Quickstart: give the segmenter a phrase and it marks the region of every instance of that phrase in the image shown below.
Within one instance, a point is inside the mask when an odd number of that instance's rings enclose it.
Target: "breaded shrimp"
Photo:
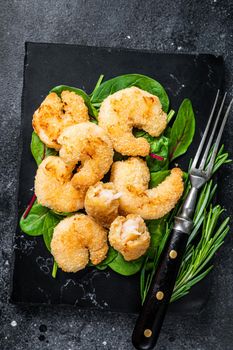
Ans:
[[[117,190],[122,193],[120,200],[120,209],[122,213],[131,213],[140,215],[145,219],[157,219],[162,217],[172,210],[182,195],[184,187],[181,168],[173,168],[170,175],[166,177],[164,181],[154,188],[148,190],[148,186],[150,178],[150,174],[146,162],[138,158],[131,157],[125,161],[118,161],[113,164],[111,172],[111,180],[115,185]]]
[[[145,224],[143,219],[138,215],[131,214],[126,216],[128,217],[119,216],[114,220],[110,227],[109,237],[109,241],[112,247],[121,253],[126,261],[129,261],[137,259],[145,254],[150,244],[150,235],[146,225]]]
[[[72,126],[65,129],[58,139],[58,141],[61,147],[59,154],[62,159],[68,164],[77,164],[81,161],[81,166],[77,168],[77,173],[73,176],[72,181],[73,186],[77,188],[80,186],[91,186],[103,178],[103,177],[109,170],[113,161],[113,150],[111,141],[106,133],[102,128],[95,124],[90,122],[82,123]]]
[[[107,236],[107,231],[88,216],[83,214],[76,214],[63,220],[55,227],[51,244],[51,252],[59,267],[66,272],[76,272],[84,268],[88,263],[90,258],[91,262],[95,265],[99,264],[106,256],[108,251]]]
[[[58,137],[65,127],[78,124],[78,123],[88,121],[89,119],[87,106],[86,106],[82,97],[73,92],[67,91],[62,91],[61,98],[54,92],[51,92],[45,99],[40,106],[35,112],[33,116],[33,120],[32,124],[35,131],[42,141],[49,147],[59,150],[60,146],[57,142]]]
[[[162,106],[158,97],[136,87],[131,87],[119,91],[109,96],[102,102],[98,116],[99,124],[108,134],[112,141],[114,149],[123,155],[134,156],[145,156],[149,154],[150,147],[148,141],[142,137],[136,138],[132,133],[133,127],[139,128],[147,132],[152,136],[159,136],[167,126],[167,114],[162,110]]]
[[[66,164],[60,157],[54,156],[49,156],[42,161],[38,168],[35,179],[35,193],[37,197],[38,203],[59,212],[73,212],[83,208],[84,206],[84,200],[87,188],[83,187],[79,189],[75,189],[72,185],[71,182],[73,166]]]
[[[85,197],[84,207],[88,215],[92,216],[98,223],[105,227],[109,227],[113,220],[118,216],[119,200],[121,194],[117,192],[113,183],[108,183],[98,182],[93,186],[89,187]]]

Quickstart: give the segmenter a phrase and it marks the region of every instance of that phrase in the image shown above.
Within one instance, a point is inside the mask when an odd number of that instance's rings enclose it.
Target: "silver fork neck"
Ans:
[[[190,179],[192,186],[178,214],[175,218],[174,227],[174,229],[190,234],[191,231],[193,226],[193,217],[195,209],[197,198],[198,193],[200,188],[203,186],[206,181],[206,179],[194,175],[190,175]]]

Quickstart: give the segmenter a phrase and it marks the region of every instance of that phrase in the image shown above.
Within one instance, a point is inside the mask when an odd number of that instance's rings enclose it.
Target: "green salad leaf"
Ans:
[[[60,221],[62,218],[54,213],[49,209],[35,202],[26,218],[22,216],[20,220],[20,227],[23,232],[31,236],[38,236],[43,235],[44,240],[47,248],[50,250],[50,244],[54,228]]]
[[[161,84],[157,81],[147,76],[139,74],[129,74],[125,75],[122,75],[106,81],[100,84],[98,88],[94,90],[91,98],[91,102],[98,108],[105,98],[117,91],[130,87],[135,86],[149,92],[154,95],[158,96],[162,105],[164,111],[167,112],[169,105],[169,100],[166,92]]]
[[[61,86],[57,86],[50,90],[50,92],[55,92],[60,98],[62,91],[67,90],[75,93],[79,95],[83,98],[85,103],[88,108],[89,114],[96,119],[98,113],[96,109],[91,102],[90,98],[86,93],[86,92],[81,89],[64,85],[59,85]]]
[[[150,172],[156,172],[162,170],[168,169],[169,163],[169,140],[166,136],[162,136],[158,138],[151,138],[151,141],[149,141],[150,145],[150,155],[146,157],[146,161],[148,166],[150,170]]]
[[[117,251],[110,246],[109,247],[109,248],[107,256],[100,264],[96,265],[96,268],[102,270],[106,269],[111,262],[115,259],[118,253]]]
[[[159,137],[153,137],[146,132],[142,130],[135,130],[134,132],[134,136],[138,138],[139,137],[143,137],[147,140],[150,145],[150,155],[146,157],[146,161],[150,172],[156,172],[158,171],[167,169],[169,164],[169,139],[163,135]]]
[[[38,166],[40,164],[45,157],[50,156],[57,155],[58,153],[55,149],[49,148],[42,142],[37,134],[33,131],[31,141],[31,146],[30,144],[31,150],[31,152]]]
[[[160,244],[162,236],[163,236],[165,231],[166,231],[166,222],[165,218],[160,218],[162,219],[154,220],[148,220],[146,223],[148,229],[150,233],[151,238],[150,247],[148,253],[148,257],[154,259],[155,254],[157,249]]]
[[[136,260],[130,261],[126,261],[120,253],[117,253],[117,255],[113,261],[108,264],[109,267],[114,271],[122,275],[127,276],[133,275],[140,271],[141,268],[144,260],[144,257],[142,257]]]
[[[176,118],[172,126],[170,134],[170,141],[169,152],[171,161],[185,153],[192,142],[195,131],[195,119],[193,110],[191,102],[189,99],[184,99],[180,107]]]
[[[163,181],[164,181],[167,176],[170,175],[170,170],[163,170],[165,171],[151,172],[150,177],[151,175],[150,180],[150,188],[156,187],[158,185]]]

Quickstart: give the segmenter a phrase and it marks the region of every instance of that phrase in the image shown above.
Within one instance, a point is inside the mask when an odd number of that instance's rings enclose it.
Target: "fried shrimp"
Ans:
[[[90,122],[82,123],[72,126],[65,129],[58,139],[58,141],[61,146],[59,154],[60,156],[66,163],[75,165],[81,162],[81,166],[77,168],[77,173],[73,176],[72,181],[73,186],[77,188],[80,186],[91,186],[103,178],[103,177],[109,170],[113,161],[113,150],[111,141],[106,133],[102,128],[95,124]]]
[[[149,247],[150,243],[150,235],[146,225],[145,224],[143,219],[138,215],[131,214],[126,216],[128,217],[119,216],[114,220],[110,227],[109,237],[109,241],[112,247],[121,253],[126,261],[129,261],[137,259],[145,253]]]
[[[93,186],[89,187],[85,197],[85,201],[84,203],[85,209],[88,215],[92,216],[98,223],[105,227],[109,227],[110,225],[118,215],[119,201],[121,194],[117,192],[113,183],[108,183],[98,182]]]
[[[106,256],[108,251],[107,236],[107,231],[88,216],[83,214],[76,214],[63,220],[55,227],[51,244],[51,252],[60,268],[66,272],[76,272],[84,268],[88,264],[89,260],[95,265],[99,264]]]
[[[40,106],[35,112],[33,116],[33,121],[32,123],[34,130],[43,142],[49,147],[59,150],[60,146],[57,141],[60,134],[67,126],[78,124],[78,123],[88,121],[89,119],[87,106],[86,106],[82,97],[73,92],[67,91],[62,91],[61,98],[54,92],[51,92],[45,99]]]
[[[83,208],[84,206],[84,200],[87,188],[84,187],[77,190],[72,186],[71,182],[73,166],[64,163],[64,162],[60,157],[54,156],[49,156],[42,161],[38,168],[35,179],[35,193],[37,197],[38,203],[45,206],[50,208],[59,212],[73,212]]]
[[[173,209],[183,193],[184,186],[183,182],[181,169],[177,168],[173,168],[170,175],[166,177],[164,181],[160,183],[157,187],[148,190],[148,186],[150,178],[150,174],[146,162],[141,159],[132,157],[124,161],[118,161],[113,164],[111,172],[111,180],[114,184],[117,190],[122,194],[120,198],[120,208],[121,212],[126,214],[131,213],[140,215],[145,219],[157,219],[162,217]]]
[[[150,147],[148,141],[142,137],[136,138],[132,133],[133,127],[139,128],[147,132],[152,136],[159,136],[167,126],[167,114],[162,110],[162,106],[158,97],[136,87],[131,87],[119,91],[109,96],[102,102],[98,116],[99,124],[108,134],[112,141],[114,149],[123,155],[134,156],[145,156],[149,154]]]

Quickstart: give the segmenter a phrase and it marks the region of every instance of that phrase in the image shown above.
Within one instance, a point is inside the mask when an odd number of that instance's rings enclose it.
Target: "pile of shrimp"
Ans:
[[[136,87],[131,87],[119,91],[107,97],[101,104],[98,119],[98,125],[91,122],[88,113],[88,109],[82,97],[73,92],[63,91],[60,97],[54,92],[50,93],[35,112],[33,116],[33,129],[46,146],[53,148],[59,152],[57,156],[46,157],[39,166],[35,178],[35,192],[38,203],[58,212],[75,213],[64,219],[55,227],[51,244],[51,251],[59,267],[65,272],[76,272],[86,267],[90,259],[92,265],[97,265],[105,259],[107,255],[109,244],[123,256],[125,260],[129,261],[137,259],[146,253],[150,245],[150,234],[144,221],[161,218],[174,208],[181,196],[184,188],[181,169],[177,168],[172,169],[169,176],[155,188],[149,189],[150,173],[144,158],[150,151],[149,143],[143,137],[135,138],[133,134],[134,127],[144,130],[152,136],[158,136],[165,130],[167,123],[167,116],[158,97]],[[130,157],[123,161],[113,162],[114,151]],[[80,210],[85,210],[86,214],[76,212]]]

